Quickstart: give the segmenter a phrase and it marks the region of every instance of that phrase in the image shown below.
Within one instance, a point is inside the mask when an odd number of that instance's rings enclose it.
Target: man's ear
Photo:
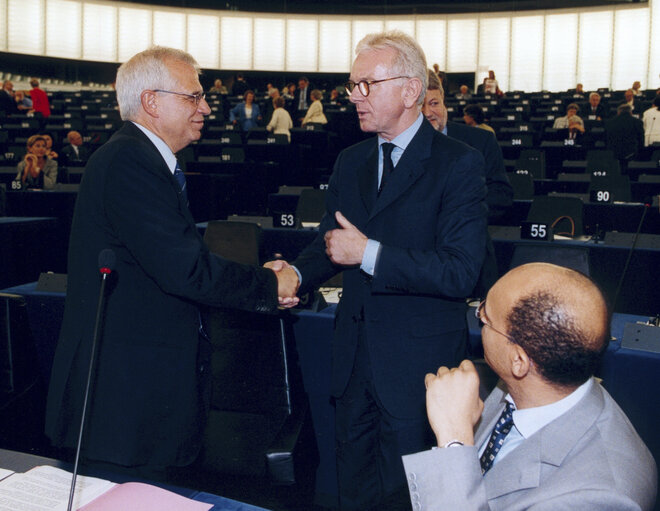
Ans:
[[[411,78],[404,86],[402,92],[405,108],[411,108],[417,104],[419,97],[424,95],[423,90],[422,82],[417,78]]]
[[[143,90],[140,96],[141,104],[144,111],[150,116],[155,118],[159,117],[158,112],[158,102],[157,95],[155,92],[147,90]]]
[[[516,344],[512,344],[510,347],[510,359],[511,372],[514,377],[519,380],[525,377],[530,371],[532,369],[533,363],[523,348]]]

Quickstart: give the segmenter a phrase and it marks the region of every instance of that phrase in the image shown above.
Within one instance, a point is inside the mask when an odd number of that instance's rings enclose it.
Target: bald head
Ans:
[[[493,287],[487,300],[497,301],[505,317],[508,335],[523,349],[534,363],[539,375],[551,383],[564,386],[579,385],[593,375],[599,364],[601,355],[607,345],[609,329],[609,313],[604,297],[596,285],[587,277],[573,270],[546,263],[532,263],[515,268],[502,277]]]

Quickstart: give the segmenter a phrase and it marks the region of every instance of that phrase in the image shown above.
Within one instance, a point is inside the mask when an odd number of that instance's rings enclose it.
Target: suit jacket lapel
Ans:
[[[358,171],[358,182],[360,195],[367,211],[371,212],[377,196],[378,176],[378,149],[377,138],[374,138],[374,144],[366,159],[365,163]]]
[[[432,138],[435,132],[434,128],[424,119],[422,125],[405,150],[394,169],[370,213],[370,218],[372,218],[402,195],[427,169],[425,165],[430,155],[430,150],[432,143]]]
[[[539,486],[542,465],[560,466],[568,454],[593,424],[603,407],[604,403],[602,392],[598,384],[593,381],[593,386],[586,396],[569,411],[535,433],[512,451],[500,462],[494,465],[483,478],[486,486],[487,499],[491,500],[516,491]],[[478,433],[484,441],[485,435],[479,427]],[[501,410],[499,412],[491,422],[491,429]]]

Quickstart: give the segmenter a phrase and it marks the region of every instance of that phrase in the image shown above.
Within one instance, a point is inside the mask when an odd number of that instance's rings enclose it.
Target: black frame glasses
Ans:
[[[397,76],[389,78],[377,80],[369,80],[371,81],[364,80],[357,82],[351,81],[347,81],[344,85],[345,89],[349,96],[351,95],[356,86],[364,97],[368,96],[370,92],[370,86],[376,84],[392,80],[405,78],[407,79],[411,77],[407,76]]]
[[[475,316],[479,321],[481,327],[485,326],[489,328],[503,336],[511,342],[517,344],[513,338],[507,334],[493,327],[491,323],[484,321],[484,315],[482,311],[484,311],[485,307],[486,300],[485,299],[480,302],[478,306],[475,310]]]
[[[194,102],[197,107],[203,98],[204,100],[206,95],[203,91],[196,94],[190,94],[172,91],[158,89],[154,89],[153,92],[173,94],[190,98]]]

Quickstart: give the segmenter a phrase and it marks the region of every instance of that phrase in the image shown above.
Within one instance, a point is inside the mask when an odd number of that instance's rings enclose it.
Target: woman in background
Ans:
[[[327,124],[327,119],[323,112],[323,106],[321,102],[323,95],[321,91],[317,89],[311,90],[310,96],[313,101],[309,107],[305,116],[302,122],[303,126],[310,123],[321,124]]]
[[[284,108],[285,102],[283,97],[280,96],[274,99],[274,104],[275,108],[271,120],[267,126],[267,130],[271,131],[275,134],[286,134],[288,139],[290,142],[290,130],[293,126],[292,120],[288,111]]]
[[[32,135],[27,142],[27,153],[23,160],[17,164],[17,174],[14,181],[20,184],[20,188],[54,189],[57,179],[58,166],[56,161],[47,158],[47,148],[45,138],[41,135]]]
[[[240,103],[230,110],[230,121],[235,125],[239,124],[242,130],[246,132],[255,127],[257,127],[258,123],[262,119],[259,107],[254,101],[255,93],[251,90],[247,90],[244,95],[244,102]]]

